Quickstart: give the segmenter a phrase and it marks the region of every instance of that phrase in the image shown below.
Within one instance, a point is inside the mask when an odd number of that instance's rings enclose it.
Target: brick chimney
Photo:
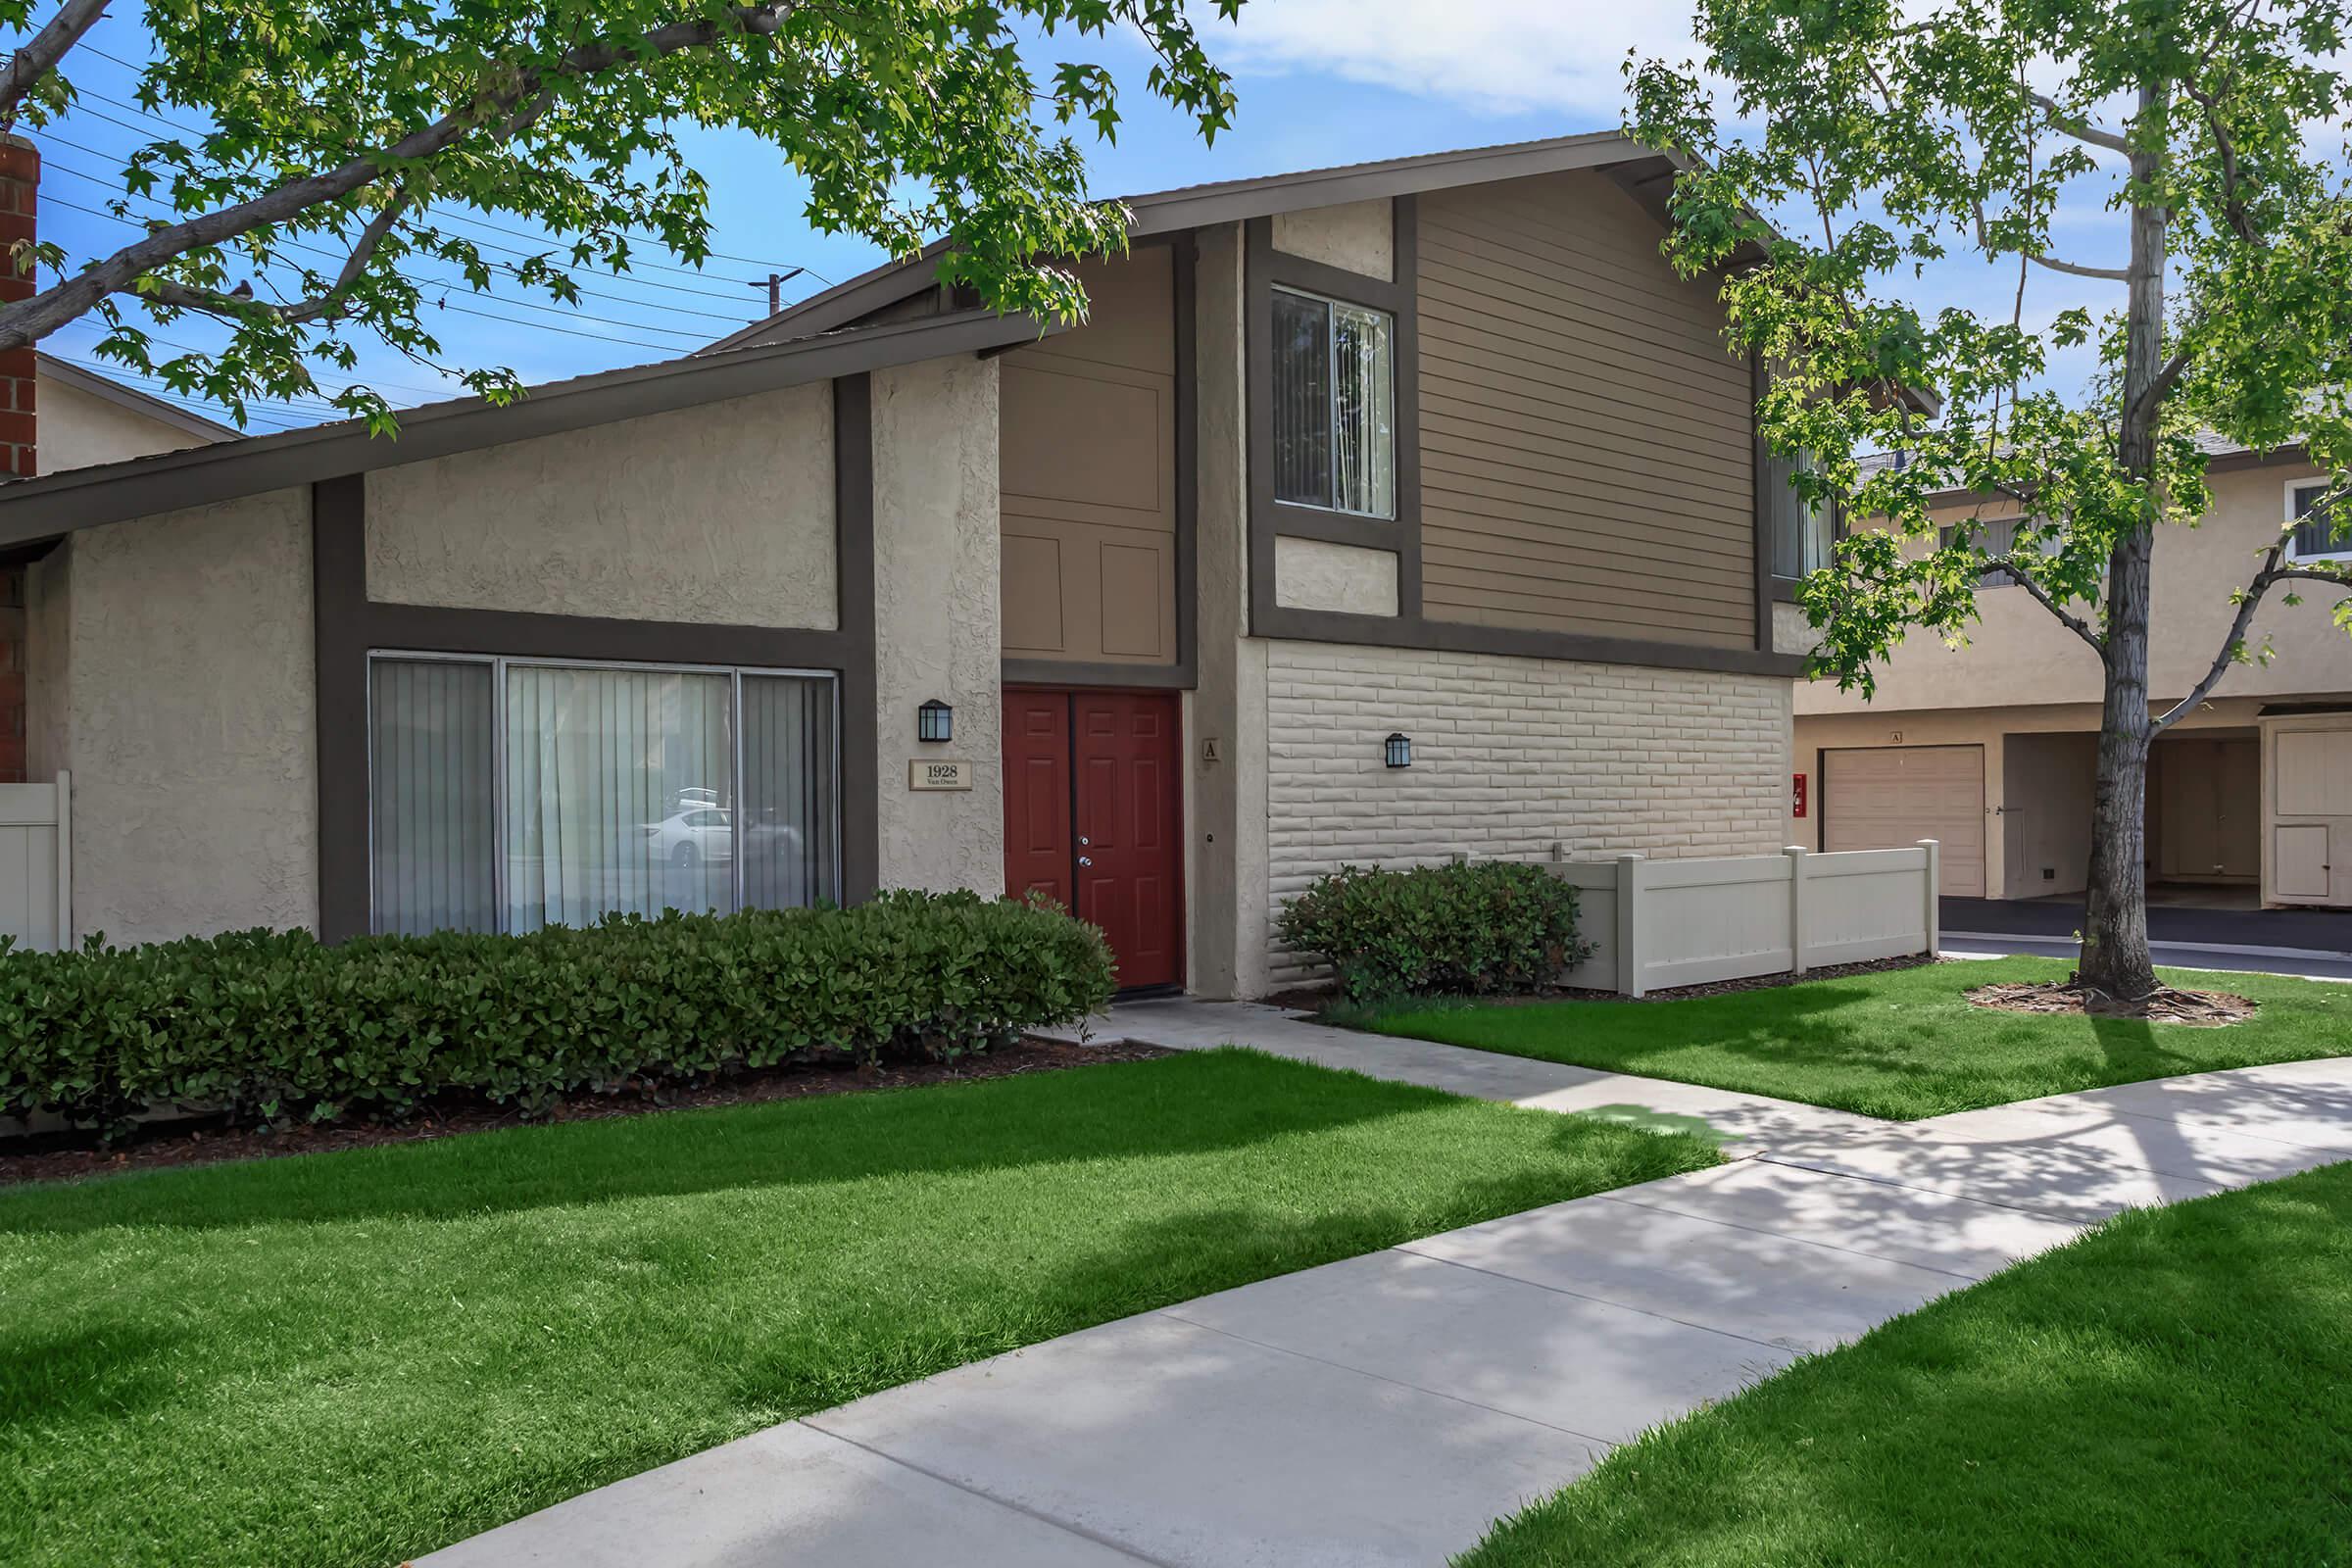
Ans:
[[[0,304],[30,298],[36,287],[29,252],[37,236],[36,210],[40,156],[30,143],[13,135],[0,136]],[[28,478],[37,472],[35,411],[36,355],[31,346],[0,351],[0,474]]]
[[[33,145],[14,135],[0,135],[0,303],[26,299],[36,290],[29,250],[35,239],[39,157]],[[0,563],[0,782],[22,782],[26,775],[24,564],[20,562]],[[0,352],[0,476],[30,477],[38,471],[35,415],[36,352],[26,346]]]

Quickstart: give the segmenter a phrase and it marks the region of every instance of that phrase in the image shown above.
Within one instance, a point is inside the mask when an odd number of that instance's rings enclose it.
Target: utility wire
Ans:
[[[216,133],[191,125],[183,124],[140,106],[91,90],[75,88],[75,98],[90,98],[150,121],[171,130],[204,139]],[[790,270],[794,265],[712,251],[708,253],[712,258],[772,270]],[[537,239],[535,235],[494,223],[482,219],[462,219],[497,232],[526,239]],[[619,229],[624,236],[666,247],[668,243],[660,236]],[[146,69],[90,46],[91,52],[131,70],[143,73]],[[831,280],[804,266],[799,270],[831,287]],[[692,269],[668,268],[690,275],[709,275]],[[147,136],[154,133],[136,126],[123,126]],[[111,123],[123,124],[101,114]]]
[[[725,314],[618,295],[582,285],[580,293],[630,308],[659,311],[718,321],[737,326],[746,324],[743,313]],[[741,297],[715,290],[693,288],[634,277],[626,273],[610,274],[597,272],[600,282],[609,274],[613,281],[735,303]],[[133,195],[120,178],[105,178],[45,155],[43,166],[100,185],[119,194]],[[34,132],[51,143],[108,160],[119,155],[69,140],[47,131]],[[537,253],[486,242],[475,242],[485,249],[527,258]],[[519,279],[519,270],[510,264],[496,263],[491,265]],[[451,215],[436,215],[436,220],[454,220]]]

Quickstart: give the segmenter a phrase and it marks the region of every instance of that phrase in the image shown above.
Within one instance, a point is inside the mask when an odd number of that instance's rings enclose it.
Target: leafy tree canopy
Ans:
[[[1675,192],[1674,260],[1690,274],[1732,266],[1723,293],[1735,341],[1775,368],[1758,419],[1776,450],[1819,455],[1797,487],[1886,525],[1857,530],[1799,593],[1822,637],[1815,671],[1869,692],[1875,662],[1913,626],[1956,640],[1975,618],[1979,576],[1997,563],[2118,670],[2145,667],[2146,602],[2128,591],[2154,523],[2194,523],[2209,507],[2203,434],[2266,452],[2300,442],[2335,480],[2336,516],[2352,461],[2352,216],[2344,166],[2346,5],[2327,0],[1952,0],[1929,8],[1886,0],[1703,0],[1696,28],[1705,66],[1631,63],[1632,133],[1696,161]],[[2267,657],[2246,643],[2253,608],[2275,583],[2347,582],[2341,564],[2292,563],[2279,542],[2216,590],[2242,610],[2209,678],[2156,729],[2201,701],[2230,661]],[[1930,264],[1965,255],[2015,274],[2007,313],[1915,309],[1900,293]],[[1956,486],[1985,498],[1978,514],[2029,519],[1996,554],[1972,518],[1939,542],[1928,500]],[[2131,238],[2130,261],[2085,260],[2059,215],[2105,207]],[[2113,309],[2033,312],[2029,284],[2057,274],[2113,284]],[[2101,369],[2080,396],[2048,385],[2052,351],[2093,344]],[[1940,400],[1933,416],[1894,395],[1907,386]],[[1899,451],[1905,466],[1865,465],[1864,455]],[[1756,215],[1798,215],[1776,236]]]
[[[1235,99],[1178,0],[144,0],[156,53],[135,93],[145,111],[196,110],[213,130],[153,140],[127,157],[125,186],[172,214],[108,256],[74,256],[49,243],[17,263],[37,272],[33,297],[0,307],[0,348],[24,346],[91,312],[110,328],[96,352],[192,394],[228,403],[319,393],[312,364],[352,368],[368,334],[426,363],[449,353],[424,323],[418,263],[446,263],[477,290],[510,284],[574,303],[583,273],[627,270],[650,235],[660,247],[698,264],[710,251],[709,191],[680,143],[685,127],[735,127],[758,135],[808,182],[808,220],[907,256],[936,234],[951,239],[941,272],[998,309],[1067,318],[1083,310],[1083,291],[1058,259],[1123,247],[1126,214],[1088,196],[1081,153],[1063,128],[1084,121],[1107,138],[1121,121],[1111,70],[1098,61],[1064,59],[1034,73],[1022,50],[1131,32],[1151,50],[1148,87],[1212,137],[1229,123]],[[22,41],[0,75],[0,120],[38,129],[72,110],[74,52],[105,0],[0,0],[0,19]],[[520,259],[483,247],[439,220],[466,212],[514,215],[562,238]],[[219,352],[161,356],[145,325],[186,313],[217,318],[233,329]],[[465,365],[464,383],[496,401],[520,391],[510,370]],[[389,429],[385,401],[357,385],[330,400]],[[1230,21],[1243,0],[1214,0],[1213,12]]]

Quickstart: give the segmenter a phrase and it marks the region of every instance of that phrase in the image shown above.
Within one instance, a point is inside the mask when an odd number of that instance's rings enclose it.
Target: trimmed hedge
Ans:
[[[183,1104],[221,1108],[248,1123],[399,1117],[432,1098],[453,1096],[539,1112],[571,1093],[702,1081],[792,1060],[901,1057],[946,1060],[1011,1042],[1028,1029],[1075,1021],[1108,1002],[1114,964],[1101,932],[1049,906],[984,900],[970,893],[890,892],[854,908],[609,918],[596,926],[506,935],[375,936],[323,947],[307,933],[259,930],[123,949],[0,955],[0,1113],[49,1111],[118,1132],[140,1110]]]
[[[1391,871],[1348,866],[1319,878],[1283,909],[1277,921],[1280,937],[1291,948],[1319,956],[1336,969],[1341,997],[1357,1004],[1397,997],[1535,991],[1555,981],[1561,972],[1590,956],[1593,948],[1577,937],[1577,891],[1537,864],[1482,860]]]

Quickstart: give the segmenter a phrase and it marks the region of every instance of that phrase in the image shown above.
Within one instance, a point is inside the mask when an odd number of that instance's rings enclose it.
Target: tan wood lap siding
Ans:
[[[1747,368],[1725,349],[1713,284],[1680,280],[1658,254],[1658,224],[1601,175],[1574,172],[1427,194],[1418,200],[1418,280],[1424,610],[1431,619],[1726,647],[1753,647],[1755,631],[1752,415]]]
[[[1010,658],[1095,663],[1173,664],[1176,661],[1175,371],[1171,251],[1161,246],[1139,248],[1125,260],[1085,264],[1079,270],[1092,304],[1086,325],[1004,355],[1001,362],[1001,471],[1003,647]]]

